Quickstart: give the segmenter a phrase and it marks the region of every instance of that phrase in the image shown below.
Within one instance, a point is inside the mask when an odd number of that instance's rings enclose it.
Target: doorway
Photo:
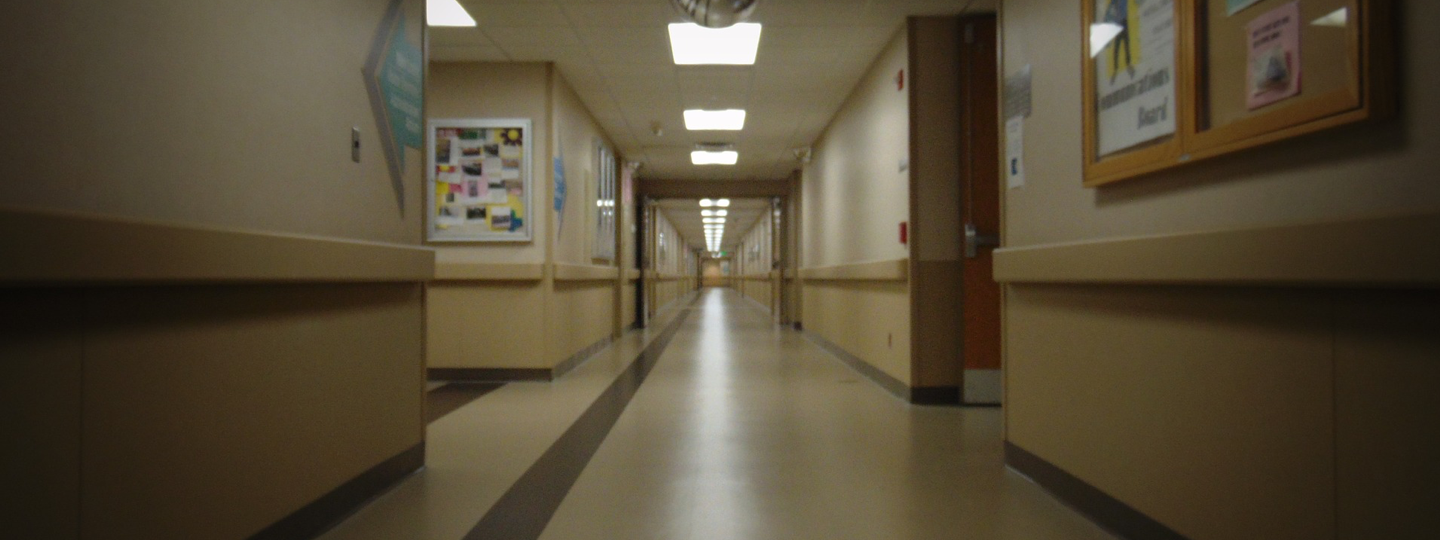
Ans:
[[[961,221],[964,225],[964,257],[962,263],[962,308],[963,372],[962,403],[969,405],[999,405],[1002,399],[1001,350],[1001,291],[993,276],[993,250],[999,245],[1000,205],[998,82],[996,19],[994,15],[978,15],[960,18],[962,36],[960,57],[962,82],[962,152]]]

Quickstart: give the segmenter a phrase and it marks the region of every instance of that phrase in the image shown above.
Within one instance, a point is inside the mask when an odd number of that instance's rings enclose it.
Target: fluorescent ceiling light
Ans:
[[[728,216],[728,210],[717,210],[719,211],[715,211],[715,215],[720,217],[724,217]]]
[[[713,29],[704,27],[694,23],[671,23],[669,29],[673,58],[676,65],[754,65],[762,28],[759,23],[739,23],[726,28]]]
[[[707,151],[692,151],[692,164],[697,165],[735,165],[738,160],[738,152],[734,151],[711,152]]]
[[[709,207],[714,206],[714,202],[710,199],[701,199],[698,204],[702,207]]]
[[[725,222],[725,218],[703,218],[703,222],[707,224],[722,224]]]
[[[743,129],[747,112],[742,109],[714,110],[705,110],[694,109],[683,111],[687,130],[723,130],[734,131]]]
[[[711,217],[715,215],[715,212],[712,210],[702,210],[700,214],[704,217]]]
[[[478,26],[476,22],[457,0],[427,0],[427,22],[429,26],[448,27],[473,27]]]
[[[726,207],[730,206],[730,199],[720,199],[715,202],[715,206],[722,207]]]

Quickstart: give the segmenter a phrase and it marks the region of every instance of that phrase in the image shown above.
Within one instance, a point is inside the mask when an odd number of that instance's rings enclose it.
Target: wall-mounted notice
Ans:
[[[1006,121],[1006,182],[1008,189],[1015,189],[1021,187],[1025,184],[1024,160],[1024,137],[1023,132],[1024,118],[1017,116]]]
[[[1254,110],[1299,95],[1301,88],[1300,10],[1298,2],[1291,2],[1262,15],[1247,25],[1248,40],[1247,103],[1249,109]]]
[[[1026,64],[1015,73],[1005,78],[1004,86],[1004,118],[1029,117],[1032,111],[1032,65]]]
[[[533,233],[529,222],[532,204],[530,135],[532,124],[530,119],[449,119],[431,121],[429,126],[428,161],[428,197],[429,219],[428,240],[434,242],[530,242]]]
[[[1173,0],[1101,0],[1096,3],[1096,23],[1090,28],[1092,53],[1095,58],[1096,114],[1099,156],[1104,156],[1176,133],[1176,46],[1177,36],[1176,13]]]

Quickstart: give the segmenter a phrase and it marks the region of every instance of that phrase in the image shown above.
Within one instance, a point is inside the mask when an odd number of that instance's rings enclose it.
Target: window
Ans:
[[[602,143],[597,143],[597,170],[594,206],[595,210],[595,237],[592,253],[592,258],[607,261],[614,261],[616,248],[616,203],[617,199],[616,178],[616,159],[614,153]]]

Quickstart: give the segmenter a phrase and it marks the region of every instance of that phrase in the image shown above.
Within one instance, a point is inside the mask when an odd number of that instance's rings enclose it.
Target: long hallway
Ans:
[[[375,501],[325,536],[329,540],[396,538],[695,539],[885,538],[1070,539],[1109,538],[1103,531],[1003,465],[1000,409],[989,408],[918,407],[896,399],[796,332],[775,325],[757,306],[730,289],[705,289],[656,321],[655,330],[629,334],[556,383],[513,383],[472,402],[429,426],[427,467]]]

